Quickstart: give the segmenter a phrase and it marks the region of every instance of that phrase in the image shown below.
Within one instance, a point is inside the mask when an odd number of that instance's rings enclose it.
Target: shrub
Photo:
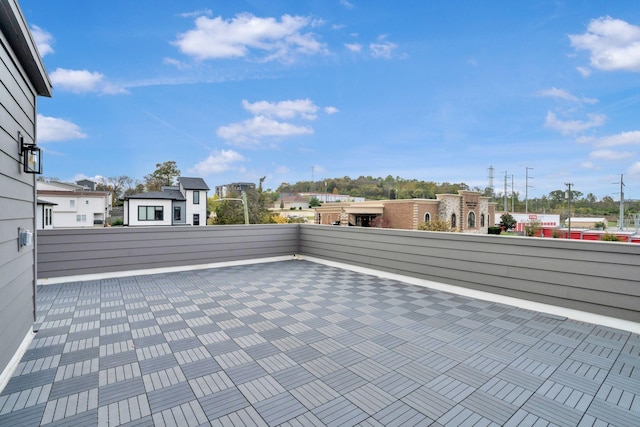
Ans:
[[[418,227],[418,230],[427,231],[451,231],[451,227],[450,222],[439,219],[435,219],[428,222],[421,223]]]
[[[559,230],[553,230],[552,233],[552,238],[560,238],[561,234]]]
[[[119,218],[111,221],[111,226],[122,226],[123,224],[123,220]]]
[[[529,222],[529,224],[525,226],[525,230],[526,236],[531,237],[535,236],[536,234],[542,230],[542,226],[540,221],[534,221],[536,220]]]
[[[608,233],[604,233],[600,238],[601,241],[606,241],[617,242],[621,241],[616,235]]]
[[[488,234],[496,235],[500,235],[502,231],[502,227],[498,226],[492,226],[488,227]]]

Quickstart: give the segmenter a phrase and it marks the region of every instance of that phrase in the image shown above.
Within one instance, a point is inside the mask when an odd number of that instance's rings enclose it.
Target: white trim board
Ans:
[[[35,334],[31,325],[25,337],[13,356],[10,360],[5,368],[0,374],[0,393],[2,392],[7,384],[11,378],[15,370],[19,364],[23,356],[26,352],[34,338]]]

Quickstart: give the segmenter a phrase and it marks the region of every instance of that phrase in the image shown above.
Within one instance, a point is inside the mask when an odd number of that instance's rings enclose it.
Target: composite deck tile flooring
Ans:
[[[290,261],[39,286],[37,334],[0,397],[0,426],[107,426],[130,425],[227,426],[256,425],[310,426],[477,425],[640,426],[640,335],[448,293],[305,261]]]

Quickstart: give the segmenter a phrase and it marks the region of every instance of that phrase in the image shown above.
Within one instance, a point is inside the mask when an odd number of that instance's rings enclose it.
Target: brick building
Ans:
[[[495,208],[496,204],[479,192],[467,191],[459,191],[458,194],[442,194],[436,195],[436,199],[409,199],[370,201],[349,203],[328,203],[316,209],[316,223],[330,225],[359,226],[368,227],[380,224],[389,228],[417,230],[419,224],[436,219],[448,221],[453,229],[460,232],[487,234],[489,226],[494,225]]]

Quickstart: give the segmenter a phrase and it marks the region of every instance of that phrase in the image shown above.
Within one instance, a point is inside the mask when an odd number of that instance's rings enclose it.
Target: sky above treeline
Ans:
[[[428,1],[334,0],[136,1],[114,0],[109,2],[20,0],[21,5],[53,85],[53,97],[38,99],[38,143],[43,149],[44,176],[70,180],[127,175],[138,180],[155,169],[155,164],[175,160],[183,176],[203,177],[210,187],[236,181],[256,182],[265,175],[264,188],[277,188],[281,183],[346,176],[398,177],[428,181],[460,183],[485,189],[490,183],[490,167],[496,192],[502,193],[506,174],[509,188],[524,196],[528,179],[530,199],[573,184],[573,190],[620,199],[620,180],[623,175],[625,199],[640,199],[640,12],[637,1]]]

